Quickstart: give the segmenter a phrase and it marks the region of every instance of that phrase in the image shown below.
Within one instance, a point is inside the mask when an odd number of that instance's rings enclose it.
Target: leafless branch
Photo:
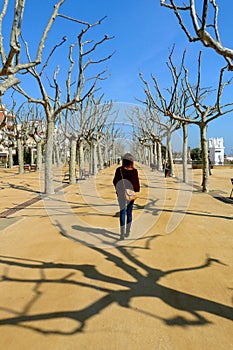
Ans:
[[[19,39],[23,37],[21,32],[23,21],[23,17],[25,6],[25,0],[15,0],[14,12],[10,36],[10,40],[9,45],[10,49],[8,54],[6,54],[3,44],[3,27],[2,29],[3,20],[6,14],[9,3],[9,0],[4,0],[3,6],[0,15],[0,53],[2,65],[0,69],[0,74],[3,78],[3,80],[0,84],[0,94],[3,95],[6,90],[19,83],[19,79],[15,76],[18,72],[29,69],[38,65],[41,61],[42,54],[49,31],[58,14],[58,10],[65,0],[60,0],[57,2],[45,28],[41,38],[38,44],[36,57],[34,61],[30,58],[28,47],[27,43],[23,40],[26,47],[26,54],[28,61],[25,63],[20,63],[19,58],[21,47]]]
[[[104,19],[108,17],[106,16],[105,16],[93,24],[91,24],[88,22],[76,19],[72,17],[61,14],[58,14],[58,16],[64,18],[75,22],[81,24],[85,25],[89,28],[90,27],[97,26],[95,25],[101,24]]]
[[[12,64],[14,56],[19,53],[20,47],[18,40],[20,33],[21,27],[20,29],[19,24],[22,24],[22,17],[25,4],[25,0],[20,0],[17,4],[14,17],[12,29],[11,42],[10,41],[11,48],[10,52],[7,58],[4,60],[2,69],[0,69],[0,75],[7,75],[16,74],[18,71],[32,67],[40,63],[43,49],[45,44],[45,40],[46,40],[51,27],[57,16],[58,11],[60,7],[64,2],[66,0],[60,0],[54,7],[53,13],[52,13],[47,25],[44,31],[41,39],[38,45],[37,55],[35,60],[22,64],[18,63],[16,66]]]
[[[42,68],[40,74],[39,72],[40,77],[42,75],[44,70],[48,64],[50,59],[57,48],[59,47],[66,42],[67,38],[65,35],[62,39],[62,41],[54,46],[54,47],[51,51]]]
[[[188,0],[189,5],[184,5],[180,6],[177,4],[180,0],[160,0],[160,4],[165,7],[173,11],[178,20],[180,26],[185,33],[188,38],[190,42],[198,41],[202,42],[204,46],[209,47],[216,51],[220,55],[224,57],[227,62],[229,71],[233,71],[233,50],[221,44],[221,41],[218,28],[218,17],[219,11],[218,6],[216,0],[203,0],[201,13],[199,15],[196,11],[195,0]],[[190,26],[186,23],[187,17],[187,13],[190,18],[192,22],[192,26],[195,36],[191,35],[189,30]],[[212,9],[214,13],[212,23],[207,23],[208,17]],[[208,28],[213,28],[214,32],[213,36]],[[183,15],[187,12],[186,16]],[[210,10],[210,4],[212,8]]]

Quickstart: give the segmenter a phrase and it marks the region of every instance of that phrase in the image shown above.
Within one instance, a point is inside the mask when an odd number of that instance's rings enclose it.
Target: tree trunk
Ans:
[[[143,145],[143,156],[145,164],[148,165],[147,149],[147,147]]]
[[[53,149],[54,129],[55,125],[53,120],[49,120],[47,123],[46,137],[46,141],[45,160],[45,194],[50,195],[50,194],[54,194],[53,173]]]
[[[32,147],[30,147],[30,154],[31,160],[30,164],[34,164],[34,148]]]
[[[106,167],[108,160],[108,148],[105,144],[104,151],[104,164]]]
[[[75,184],[76,182],[76,158],[77,142],[75,138],[73,138],[71,139],[70,150],[70,159],[69,168],[70,182],[71,184]]]
[[[188,156],[188,161],[191,161],[191,149],[189,145],[187,152]]]
[[[158,171],[162,171],[163,170],[162,161],[162,154],[161,143],[159,142],[157,142],[157,167]]]
[[[98,171],[98,163],[97,148],[97,144],[95,141],[92,146],[92,173],[94,176],[97,175]]]
[[[39,142],[37,144],[37,157],[36,159],[37,171],[40,171],[41,170],[42,162],[42,144],[43,143]]]
[[[84,149],[83,141],[81,141],[83,140],[79,141],[79,145],[78,149],[79,155],[78,154],[79,162],[79,176],[82,177],[82,175],[84,172],[85,168],[85,164]]]
[[[89,147],[88,154],[86,154],[86,159],[87,157],[88,156],[89,169],[89,173],[93,175],[93,148],[91,143],[88,143]]]
[[[188,137],[187,124],[183,123],[182,125],[183,137],[183,182],[186,183],[187,183],[188,179],[187,165],[188,147]]]
[[[13,167],[13,153],[12,146],[10,146],[8,150],[9,154],[8,152],[8,167],[11,168]]]
[[[68,155],[67,157],[68,153],[68,147],[65,141],[64,144],[64,150],[62,158],[62,162],[65,164],[67,164],[68,160]]]
[[[108,151],[108,160],[107,163],[109,167],[111,163],[111,148],[109,148]]]
[[[56,144],[56,141],[54,147],[55,162],[58,168],[62,167],[61,166],[61,156],[60,151],[59,147],[60,149],[60,144],[58,144],[60,143]]]
[[[112,160],[111,164],[115,164],[116,160],[116,149],[115,144],[113,141],[112,152]]]
[[[209,176],[208,157],[208,147],[206,135],[207,130],[207,126],[208,125],[204,124],[200,126],[201,147],[202,151],[202,162],[203,166],[202,177],[202,191],[207,193],[208,191],[209,193]]]
[[[155,140],[153,143],[153,158],[152,163],[156,165],[157,165],[157,143]]]
[[[19,170],[19,174],[23,174],[24,172],[24,149],[20,138],[17,138],[17,142],[18,158]]]
[[[98,142],[98,152],[99,164],[101,171],[104,167],[103,154],[101,146],[101,144],[102,143]]]
[[[171,176],[174,176],[174,165],[172,151],[171,134],[172,133],[168,132],[167,139],[167,146],[168,158],[170,165],[170,172]]]
[[[150,145],[148,148],[148,163],[149,167],[153,162],[154,164],[154,156],[153,149],[153,145]]]

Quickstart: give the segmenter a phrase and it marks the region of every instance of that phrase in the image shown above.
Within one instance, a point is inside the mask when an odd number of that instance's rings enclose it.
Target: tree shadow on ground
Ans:
[[[215,218],[231,220],[233,220],[233,216],[229,216],[221,215],[212,214],[204,212],[197,212],[186,210],[180,210],[168,209],[160,208],[162,209],[158,209],[158,211],[172,213],[184,214],[187,215],[200,217]]]
[[[12,257],[0,256],[0,263],[4,272],[1,277],[1,283],[8,284],[31,284],[32,297],[26,301],[21,311],[17,311],[10,307],[0,307],[4,314],[9,313],[10,317],[1,317],[0,326],[11,325],[38,332],[42,334],[49,334],[70,335],[84,331],[89,320],[98,314],[103,316],[104,310],[113,304],[117,304],[120,308],[126,308],[159,320],[169,326],[178,326],[182,327],[193,326],[203,326],[209,324],[208,314],[213,315],[229,320],[233,320],[233,308],[223,304],[174,289],[163,285],[163,278],[171,274],[208,268],[213,264],[224,264],[217,259],[208,258],[201,265],[176,269],[172,269],[165,271],[149,266],[141,261],[132,251],[137,248],[120,246],[111,251],[96,247],[89,247],[90,251],[100,254],[105,260],[107,264],[112,264],[130,277],[125,279],[116,277],[110,274],[100,272],[97,266],[90,264],[74,264],[29,260]],[[97,291],[98,298],[91,301],[84,308],[59,311],[51,311],[35,313],[31,310],[39,301],[45,292],[43,287],[47,283],[52,289],[54,284],[64,286],[71,285],[77,287],[79,293],[86,293],[86,288]],[[142,297],[147,298],[152,302],[151,298],[160,300],[177,312],[176,317],[162,317],[142,309],[132,307],[132,300]],[[30,271],[38,271],[38,278],[22,278],[23,269]],[[47,323],[42,321],[53,321],[60,320],[60,329],[55,322],[53,327],[46,328]],[[62,323],[65,319],[66,326],[68,320],[74,321],[68,331],[66,327],[62,328]],[[182,312],[188,313],[192,318],[183,316]],[[158,236],[149,237],[150,242]],[[76,273],[82,273],[82,278],[78,277]],[[56,277],[51,278],[53,269]],[[52,299],[49,304],[53,310]],[[61,276],[57,278],[59,270]],[[18,278],[16,272],[20,271]]]
[[[73,225],[72,227],[74,230],[81,231],[89,233],[93,235],[98,235],[102,237],[99,239],[103,239],[105,237],[110,237],[114,239],[118,239],[119,238],[119,234],[117,234],[109,230],[103,229],[104,228],[90,227],[92,228],[79,225]],[[78,239],[76,240],[78,241],[80,240]],[[75,240],[77,239],[73,239]]]
[[[232,205],[233,203],[233,198],[220,196],[214,196],[212,197],[219,201],[223,202],[223,203]]]
[[[18,185],[11,183],[7,183],[7,185],[10,189],[14,189],[24,191],[33,193],[40,194],[41,192],[37,190],[33,190],[30,186],[31,186],[30,184]]]
[[[167,209],[163,207],[160,207],[155,203],[158,202],[158,199],[148,199],[147,203],[143,205],[141,205],[137,203],[134,204],[134,209],[137,210],[144,210],[145,212],[150,213],[154,216],[158,216],[159,214],[163,212],[167,212],[172,214],[176,213],[179,214],[183,214],[192,216],[205,217],[224,219],[233,220],[233,216],[218,215],[205,212],[196,212],[186,209],[186,210],[171,208],[173,209]],[[233,201],[231,201],[232,205]]]

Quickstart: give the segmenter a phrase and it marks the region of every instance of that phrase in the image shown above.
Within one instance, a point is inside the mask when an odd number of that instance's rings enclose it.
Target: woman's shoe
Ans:
[[[121,234],[120,236],[120,240],[124,240],[125,237],[124,234]]]
[[[131,232],[126,232],[125,237],[129,237],[130,233]]]

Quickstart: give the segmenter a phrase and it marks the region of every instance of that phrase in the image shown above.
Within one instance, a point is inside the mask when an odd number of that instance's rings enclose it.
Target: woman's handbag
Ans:
[[[125,199],[128,201],[135,201],[137,199],[137,195],[135,191],[129,189],[125,189]]]
[[[123,177],[122,170],[120,169],[121,174],[122,178],[122,180],[124,188],[124,195],[126,200],[129,201],[135,201],[137,199],[137,195],[135,191],[125,188],[124,178]]]

